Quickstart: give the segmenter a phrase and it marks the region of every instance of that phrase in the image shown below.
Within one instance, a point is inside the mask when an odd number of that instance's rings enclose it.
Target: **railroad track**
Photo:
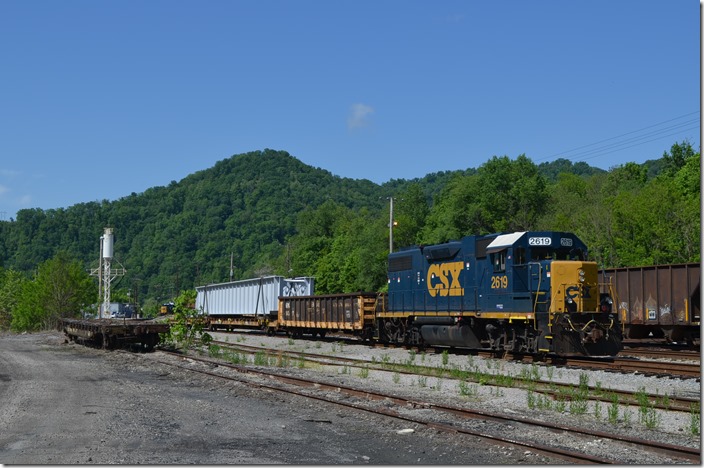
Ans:
[[[222,379],[241,382],[261,388],[288,393],[315,400],[411,422],[441,431],[477,437],[498,444],[519,447],[573,463],[621,463],[617,456],[619,450],[610,450],[617,458],[607,458],[544,443],[538,443],[535,439],[521,440],[522,432],[519,427],[551,431],[543,440],[552,441],[555,436],[553,431],[567,432],[572,436],[584,437],[587,441],[608,440],[615,444],[666,455],[677,459],[700,463],[701,457],[699,449],[660,443],[655,441],[590,430],[542,421],[512,417],[502,414],[437,404],[416,399],[408,399],[389,394],[306,378],[297,377],[280,372],[252,368],[247,366],[228,364],[219,361],[167,352],[182,362],[157,361],[160,363]],[[491,431],[484,427],[481,431],[468,428],[467,421],[478,420],[495,422],[496,429]],[[427,410],[442,414],[441,422],[427,415]],[[237,377],[223,373],[222,370],[234,372]],[[200,365],[196,368],[184,359]],[[512,434],[507,438],[506,433]]]
[[[679,360],[694,361],[701,362],[701,353],[699,352],[678,350],[660,349],[634,348],[626,348],[619,353],[619,356],[628,356],[644,358],[661,359],[668,359]]]
[[[597,359],[593,358],[575,357],[573,358],[560,358],[555,361],[567,366],[576,366],[582,368],[596,369],[610,371],[614,371],[626,373],[638,373],[650,376],[681,378],[690,378],[700,380],[701,376],[701,365],[698,363],[694,364],[690,363],[681,363],[662,361],[638,360],[640,359],[622,357]]]
[[[475,354],[485,357],[496,357],[518,361],[524,361],[532,363],[542,363],[546,362],[555,366],[579,367],[587,369],[593,369],[627,373],[634,372],[650,376],[701,379],[701,364],[662,362],[644,360],[640,361],[624,357],[608,357],[604,358],[582,357],[566,357],[550,355],[546,357],[519,354],[500,357],[493,351],[482,351],[453,349],[453,353],[468,354]],[[345,343],[369,346],[353,338],[331,336],[321,340],[328,342],[344,340]],[[432,348],[425,348],[425,351],[437,353],[442,348]],[[385,345],[374,345],[380,347],[394,347],[387,344]]]
[[[411,370],[407,370],[407,365],[392,363],[375,362],[364,359],[334,356],[303,352],[278,350],[214,340],[212,343],[229,350],[239,351],[252,355],[263,353],[277,358],[300,359],[326,366],[342,366],[412,375],[420,375],[459,380],[466,380],[486,377],[487,383],[497,386],[507,386],[508,379],[499,379],[490,374],[477,376],[466,372],[462,373],[455,370],[413,365]],[[670,411],[691,412],[692,406],[700,403],[699,399],[680,397],[667,397],[660,395],[635,392],[613,389],[604,389],[586,385],[584,389],[588,392],[587,398],[592,401],[611,402],[615,395],[618,399],[621,405],[640,406],[644,403],[639,399],[645,396],[648,400],[649,407]],[[510,380],[510,386],[525,388],[557,400],[568,397],[578,389],[577,385],[516,376],[512,376]]]

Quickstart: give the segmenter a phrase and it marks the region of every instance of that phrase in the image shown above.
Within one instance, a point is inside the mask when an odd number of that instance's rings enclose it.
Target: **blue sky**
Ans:
[[[537,163],[563,157],[606,169],[620,164],[657,159],[675,143],[685,140],[700,148],[700,3],[693,0],[488,1],[330,0],[148,0],[0,0],[0,219],[9,220],[22,208],[52,209],[102,199],[112,200],[181,179],[233,155],[268,148],[287,151],[305,163],[344,177],[367,178],[379,184],[394,178],[410,179],[439,171],[478,167],[494,155],[514,158],[523,153]]]

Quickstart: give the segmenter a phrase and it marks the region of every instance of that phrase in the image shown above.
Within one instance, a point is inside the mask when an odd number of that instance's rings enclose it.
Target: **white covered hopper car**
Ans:
[[[271,330],[276,328],[279,303],[279,297],[300,296],[309,296],[314,294],[314,278],[310,277],[292,278],[286,278],[282,276],[266,276],[257,278],[208,285],[196,287],[197,296],[195,306],[197,310],[207,315],[210,330],[223,329],[227,330],[244,327]]]

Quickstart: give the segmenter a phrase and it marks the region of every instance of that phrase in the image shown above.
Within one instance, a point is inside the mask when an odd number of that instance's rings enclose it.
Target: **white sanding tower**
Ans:
[[[103,235],[100,239],[100,263],[98,269],[92,271],[91,274],[99,277],[99,289],[102,302],[99,308],[99,318],[110,318],[111,286],[112,279],[125,274],[125,268],[119,268],[113,269],[111,265],[114,251],[114,237],[112,228],[106,227]]]

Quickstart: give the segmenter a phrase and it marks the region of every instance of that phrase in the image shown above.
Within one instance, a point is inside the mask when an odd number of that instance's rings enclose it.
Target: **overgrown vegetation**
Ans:
[[[16,220],[0,221],[0,329],[30,330],[50,327],[60,316],[78,314],[97,301],[97,292],[83,290],[91,280],[84,272],[95,266],[97,242],[105,226],[115,227],[115,255],[128,271],[112,292],[142,304],[143,315],[155,315],[161,303],[173,300],[179,291],[230,279],[230,255],[235,279],[271,274],[316,277],[316,291],[322,293],[384,290],[386,283],[386,256],[388,252],[388,196],[395,196],[394,246],[440,242],[468,235],[514,230],[540,229],[574,231],[590,248],[592,257],[602,268],[700,261],[700,155],[686,142],[675,144],[662,157],[643,164],[630,163],[605,171],[562,159],[537,165],[526,156],[494,156],[478,168],[430,174],[415,180],[392,180],[380,186],[369,181],[342,178],[304,164],[284,151],[265,150],[234,156],[165,187],[157,187],[113,201],[85,202],[64,209],[20,209]],[[55,303],[46,290],[57,285],[47,279],[50,260],[73,264],[71,282],[85,283],[71,302]]]
[[[196,346],[209,346],[212,340],[212,336],[205,331],[206,323],[205,317],[201,311],[196,310],[193,306],[195,302],[195,290],[189,290],[181,293],[174,302],[174,312],[169,332],[166,334],[162,335],[162,343],[182,350],[185,352]],[[209,353],[214,351],[209,347]]]

